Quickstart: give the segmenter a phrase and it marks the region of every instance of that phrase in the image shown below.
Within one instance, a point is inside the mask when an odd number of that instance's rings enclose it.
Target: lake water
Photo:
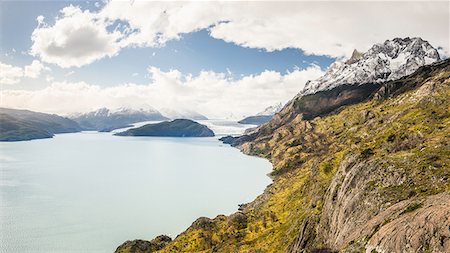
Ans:
[[[0,221],[1,225],[0,252],[112,252],[123,242],[130,239],[150,239],[160,234],[167,234],[173,237],[184,230],[199,216],[214,217],[219,214],[229,214],[237,210],[238,204],[252,201],[272,181],[265,175],[271,171],[271,164],[263,159],[244,155],[236,149],[220,143],[216,138],[167,138],[145,137],[118,137],[108,133],[85,132],[70,134],[62,134],[50,139],[11,143],[0,143]],[[220,134],[231,133],[236,134],[243,130],[244,126],[232,126],[210,122]]]

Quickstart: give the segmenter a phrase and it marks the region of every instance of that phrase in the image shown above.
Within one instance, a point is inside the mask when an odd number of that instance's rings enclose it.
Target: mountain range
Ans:
[[[149,109],[138,109],[138,110],[127,108],[121,108],[114,110],[106,108],[102,108],[88,113],[70,115],[69,117],[73,120],[79,123],[79,124],[83,129],[87,130],[104,131],[108,132],[120,128],[128,127],[134,123],[146,121],[160,121],[169,119],[156,110],[151,108]]]
[[[253,116],[249,116],[239,121],[237,123],[244,124],[261,125],[271,120],[274,115],[280,111],[283,107],[284,106],[280,103],[276,104],[277,105],[267,107],[267,108]]]
[[[134,123],[148,121],[162,121],[172,119],[180,119],[178,118],[197,120],[203,120],[208,118],[198,113],[191,111],[180,111],[165,109],[161,110],[162,112],[152,108],[141,109],[122,108],[114,109],[103,108],[87,113],[70,115],[69,117],[80,124],[85,130],[92,130],[106,132],[125,127],[129,127]]]
[[[441,59],[437,50],[431,46],[428,42],[420,38],[408,38],[396,38],[392,40],[386,40],[384,43],[376,44],[370,48],[367,52],[361,53],[356,50],[353,53],[351,58],[345,61],[338,61],[332,64],[324,75],[316,80],[307,82],[304,88],[299,92],[298,96],[313,94],[322,90],[328,90],[341,85],[346,84],[352,85],[366,83],[378,83],[401,78],[414,72],[421,66],[431,64]]]
[[[323,77],[309,83],[269,121],[250,134],[237,137],[228,137],[223,139],[246,154],[268,158],[273,165],[272,182],[253,202],[240,205],[239,210],[231,215],[219,215],[214,218],[200,217],[173,240],[167,236],[159,236],[151,241],[141,240],[127,241],[117,248],[116,252],[286,252],[290,253],[311,252],[450,252],[450,171],[450,110],[450,59],[440,61],[437,52],[424,40],[418,38],[393,39],[374,46],[366,53],[355,52],[350,60],[333,65]]]
[[[149,121],[165,121],[170,119],[170,117],[189,119],[193,118],[198,119],[207,119],[204,115],[190,111],[179,112],[172,110],[167,113],[168,117],[164,116],[158,111],[152,108],[142,109],[121,108],[113,110],[107,108],[103,108],[87,113],[82,113],[74,114],[64,117],[56,115],[30,111],[5,108],[0,108],[0,141],[18,141],[48,138],[52,138],[54,134],[84,131],[98,131],[107,132],[121,128],[130,127],[135,123]]]

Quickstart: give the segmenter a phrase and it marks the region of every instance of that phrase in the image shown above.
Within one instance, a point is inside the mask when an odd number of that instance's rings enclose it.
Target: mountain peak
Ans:
[[[363,55],[364,54],[360,52],[355,49],[354,50],[350,59],[349,59],[344,63],[348,64],[352,64],[356,62],[357,62],[362,59]]]
[[[367,52],[363,53],[354,50],[351,58],[346,61],[339,61],[332,64],[327,71],[325,75],[313,81],[308,81],[304,88],[299,94],[299,96],[316,93],[321,90],[328,90],[344,84],[351,84],[351,85],[375,82],[380,82],[397,79],[410,74],[422,66],[430,64],[440,60],[437,50],[426,41],[419,37],[407,38],[397,38],[373,45]]]

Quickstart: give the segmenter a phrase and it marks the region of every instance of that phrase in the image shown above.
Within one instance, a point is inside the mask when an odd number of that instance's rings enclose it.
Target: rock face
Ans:
[[[365,53],[360,53],[355,50],[351,58],[344,62],[336,62],[330,67],[324,76],[316,80],[308,82],[298,96],[312,94],[322,90],[327,90],[345,84],[351,84],[374,83],[397,79],[410,74],[417,70],[419,67],[433,63],[440,59],[438,52],[428,42],[418,38],[396,38],[392,40],[388,40],[383,43],[375,45]]]
[[[26,110],[20,110],[4,108],[0,108],[0,141],[20,141],[37,139],[48,138],[52,138],[54,134],[63,133],[79,132],[83,129],[75,122],[67,118],[56,115],[43,113],[34,112]]]
[[[159,235],[161,236],[158,236],[154,239],[150,241],[140,240],[128,241],[119,246],[116,250],[115,253],[123,253],[127,252],[140,253],[148,253],[155,252],[163,248],[168,243],[172,241],[172,240],[169,236],[163,235]]]
[[[129,127],[133,123],[141,122],[146,121],[156,121],[167,120],[167,118],[162,115],[157,111],[153,109],[141,109],[137,110],[126,108],[120,108],[116,110],[111,110],[106,108],[102,108],[95,111],[84,114],[74,115],[70,116],[74,121],[78,122],[83,129],[87,130],[91,130],[107,132],[120,128]]]
[[[185,119],[176,119],[178,120],[169,121],[153,124],[148,124],[138,128],[134,128],[120,133],[114,134],[120,136],[150,136],[173,137],[210,137],[214,136],[214,132],[206,126],[198,123],[194,121]]]

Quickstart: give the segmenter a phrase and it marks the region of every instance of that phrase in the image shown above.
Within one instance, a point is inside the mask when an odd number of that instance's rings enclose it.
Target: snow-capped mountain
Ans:
[[[273,115],[279,112],[283,107],[282,103],[281,102],[277,104],[272,106],[267,107],[266,109],[261,112],[257,113],[256,116],[269,115]]]
[[[283,107],[282,103],[278,103],[278,104],[271,106],[267,107],[266,109],[261,112],[257,113],[256,115],[247,117],[239,121],[237,123],[244,124],[261,125],[271,120],[273,116],[274,115],[280,111]]]
[[[301,96],[315,93],[322,90],[328,90],[343,84],[359,84],[392,80],[411,74],[421,66],[430,64],[440,60],[437,50],[428,43],[420,38],[396,38],[392,40],[386,40],[384,43],[376,44],[365,53],[361,53],[355,50],[351,58],[346,61],[342,61],[336,62],[330,66],[325,75],[313,81],[308,81],[303,89],[297,96]]]
[[[86,130],[109,131],[119,128],[125,127],[133,123],[145,121],[155,121],[166,120],[168,119],[156,110],[150,107],[145,109],[142,108],[138,109],[126,108],[122,107],[122,108],[113,109],[103,108],[87,113],[68,116],[75,121]]]
[[[205,116],[197,112],[189,110],[175,110],[167,108],[164,108],[160,109],[160,111],[164,116],[170,119],[182,119],[201,120],[206,120],[209,119]]]

